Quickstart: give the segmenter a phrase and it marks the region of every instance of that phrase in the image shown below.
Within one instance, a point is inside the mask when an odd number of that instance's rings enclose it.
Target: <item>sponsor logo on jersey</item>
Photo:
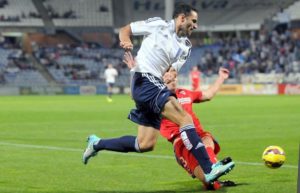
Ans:
[[[190,104],[192,102],[191,99],[192,98],[187,97],[185,98],[179,98],[178,100],[180,104]]]

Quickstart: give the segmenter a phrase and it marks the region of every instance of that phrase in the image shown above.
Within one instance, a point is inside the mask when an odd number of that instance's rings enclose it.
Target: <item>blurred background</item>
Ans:
[[[171,19],[174,4],[180,2],[175,0],[13,0],[0,0],[0,95],[18,95],[35,94],[42,95],[65,94],[84,95],[89,94],[93,95],[106,93],[106,86],[103,72],[110,62],[120,72],[113,93],[129,93],[130,72],[122,61],[123,51],[119,46],[118,34],[119,28],[133,21],[144,20],[150,17],[160,17],[167,20]],[[224,66],[230,69],[230,78],[222,88],[220,94],[265,94],[269,95],[286,94],[300,94],[300,1],[289,0],[184,0],[199,9],[199,27],[190,39],[193,44],[191,56],[180,72],[179,82],[181,86],[190,87],[191,83],[189,74],[193,66],[197,66],[201,73],[201,86],[206,87],[216,78],[219,66]],[[134,55],[139,47],[142,37],[134,37]]]

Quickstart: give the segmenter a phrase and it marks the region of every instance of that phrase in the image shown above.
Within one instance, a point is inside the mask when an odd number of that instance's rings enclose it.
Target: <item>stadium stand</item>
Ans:
[[[255,0],[250,1],[244,0],[187,0],[184,2],[188,2],[196,7],[200,12],[200,16],[199,20],[201,24],[199,28],[200,31],[222,31],[245,30],[259,30],[260,27],[265,21],[267,19],[274,15],[279,9],[279,7],[286,8],[295,1],[293,0],[263,0],[265,1]],[[131,16],[131,20],[138,20],[142,18],[146,18],[150,17],[157,16],[164,18],[164,2],[157,0],[145,0],[147,1],[132,0],[132,5],[135,12]],[[181,2],[180,0],[176,0],[175,3]]]
[[[240,1],[236,0],[226,1],[211,1],[203,0],[200,4],[199,9],[201,13],[201,23],[200,30],[207,31],[205,30],[218,31],[246,30],[258,30],[265,21],[269,17],[277,12],[279,4],[284,7],[292,3],[294,1],[272,1],[268,0],[264,1],[255,0],[251,1]]]
[[[95,85],[103,83],[104,79],[103,75],[105,67],[110,63],[114,65],[117,69],[121,75],[120,80],[117,84],[129,84],[129,73],[127,68],[123,68],[127,66],[122,65],[121,61],[123,52],[119,49],[108,49],[98,48],[93,46],[83,45],[60,45],[56,47],[43,47],[39,48],[35,54],[41,64],[45,65],[51,74],[59,84],[69,84],[80,85],[91,84]]]
[[[4,77],[5,81],[8,85],[21,86],[34,86],[32,85],[39,86],[47,86],[48,84],[47,80],[38,72],[35,70],[22,70],[15,73],[8,73],[4,74]]]
[[[0,3],[0,15],[0,26],[21,26],[25,27],[30,26],[34,26],[36,27],[43,26],[43,22],[41,18],[40,19],[40,15],[37,11],[31,0],[21,0],[23,1],[17,0],[1,0]]]
[[[291,15],[291,20],[299,20],[300,18],[300,11],[299,13],[300,6],[300,2],[298,1],[296,2],[295,2],[286,9],[287,13],[289,13],[290,17]]]
[[[288,30],[284,33],[280,34],[275,31],[263,32],[257,34],[253,33],[249,38],[239,38],[235,37],[222,39],[223,38],[216,39],[213,45],[207,45],[194,49],[191,55],[191,59],[187,63],[183,70],[184,72],[188,72],[192,65],[197,64],[199,65],[203,73],[208,76],[214,74],[216,74],[219,66],[224,66],[231,69],[231,77],[236,78],[240,77],[242,74],[265,73],[300,73],[300,40],[295,40],[291,37],[292,33]]]
[[[0,0],[0,30],[25,31],[24,36],[20,35],[18,37],[3,35],[9,39],[15,39],[22,44],[22,49],[14,44],[6,46],[0,42],[0,85],[7,85],[25,86],[36,85],[42,86],[53,85],[61,87],[71,85],[83,86],[88,85],[105,85],[103,74],[105,67],[111,62],[120,73],[116,83],[120,87],[129,87],[130,77],[127,67],[122,63],[123,51],[119,49],[118,40],[118,26],[122,26],[131,21],[144,19],[155,16],[164,17],[165,2],[160,0],[129,0],[125,2],[116,0],[25,0]],[[199,11],[199,28],[191,40],[193,44],[191,56],[180,72],[180,84],[188,85],[188,74],[193,65],[198,65],[201,69],[204,82],[209,83],[214,78],[220,66],[224,66],[230,69],[230,79],[226,83],[244,83],[255,82],[260,75],[274,77],[274,83],[289,82],[287,83],[300,82],[300,31],[293,26],[293,22],[300,20],[298,10],[300,1],[288,0],[255,0],[251,1],[241,0],[185,0],[195,6]],[[290,15],[291,23],[285,28],[278,28],[281,10]],[[139,46],[142,38],[133,39],[136,50]],[[27,27],[31,27],[28,33],[26,31]]]
[[[48,11],[48,15],[52,18],[55,26],[60,27],[72,27],[77,26],[75,27],[94,26],[113,26],[113,19],[112,4],[110,0],[79,0],[75,2],[72,0],[45,0],[44,3],[45,6]]]
[[[38,85],[48,85],[48,81],[39,73],[28,58],[26,54],[22,51],[18,45],[14,44],[6,43],[2,43],[0,49],[0,67],[1,77],[1,81],[4,82],[9,85],[23,86]]]

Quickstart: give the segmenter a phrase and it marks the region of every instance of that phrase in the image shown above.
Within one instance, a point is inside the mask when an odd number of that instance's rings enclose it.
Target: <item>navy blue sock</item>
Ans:
[[[120,152],[140,152],[136,136],[123,136],[119,138],[106,139],[102,139],[96,144],[94,144],[94,149],[97,151],[106,150]]]
[[[202,141],[196,132],[194,125],[187,125],[181,128],[180,129],[181,135],[181,139],[182,139],[185,146],[193,155],[196,159],[203,170],[205,174],[206,174],[210,173],[212,164],[209,157],[207,153],[204,145],[202,142]]]

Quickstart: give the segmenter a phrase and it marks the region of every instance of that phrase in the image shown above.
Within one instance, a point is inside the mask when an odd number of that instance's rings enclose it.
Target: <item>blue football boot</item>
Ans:
[[[232,161],[228,163],[224,164],[223,163],[219,161],[220,162],[216,162],[218,163],[212,165],[212,169],[210,173],[209,174],[205,174],[205,181],[208,183],[210,183],[217,180],[217,179],[223,175],[225,175],[231,171],[234,167],[235,165],[236,164]]]
[[[84,164],[87,164],[89,159],[92,157],[93,157],[97,155],[96,149],[95,151],[93,145],[97,143],[102,139],[100,138],[95,135],[90,135],[87,139],[88,145],[87,143],[87,148],[85,150],[83,154],[82,160]]]

